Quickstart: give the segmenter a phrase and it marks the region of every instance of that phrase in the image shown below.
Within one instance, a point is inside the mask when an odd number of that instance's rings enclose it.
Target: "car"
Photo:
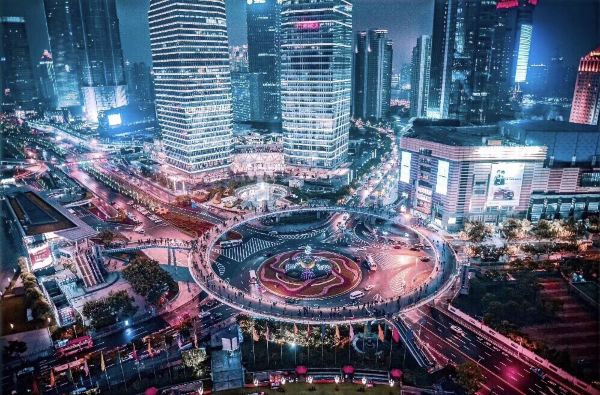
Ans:
[[[420,261],[425,262],[429,262],[431,260],[430,257],[426,256],[422,256],[421,258],[420,256]]]
[[[208,311],[203,311],[199,313],[199,317],[200,319],[205,318],[211,316],[211,313]]]
[[[416,246],[413,246],[409,248],[411,249],[409,250],[414,251],[420,251],[420,248]]]
[[[298,300],[291,298],[287,298],[286,300],[285,298],[285,303],[290,304],[297,304],[298,302]]]
[[[362,291],[359,290],[351,292],[349,296],[351,300],[355,300],[363,297],[366,294]]]
[[[503,188],[496,190],[493,195],[494,200],[513,200],[514,198],[514,192],[511,190]]]
[[[218,301],[214,299],[210,299],[204,304],[208,307],[213,307],[217,305],[218,303]]]
[[[463,329],[455,325],[450,325],[450,329],[454,332],[462,336],[464,333]]]
[[[533,366],[530,369],[530,371],[536,375],[541,379],[544,379],[546,375],[544,371],[540,368]]]
[[[373,289],[376,286],[373,284],[369,284],[365,286],[364,291],[367,292]]]

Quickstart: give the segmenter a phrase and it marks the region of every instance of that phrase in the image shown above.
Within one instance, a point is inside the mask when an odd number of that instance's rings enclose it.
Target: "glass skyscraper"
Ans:
[[[196,173],[228,167],[232,150],[232,101],[228,41],[224,0],[150,0],[149,21],[151,48],[155,81],[156,112],[161,130],[168,163],[187,173]]]
[[[346,160],[350,119],[352,60],[352,3],[347,0],[282,0],[281,83],[282,123],[284,134],[284,154],[287,164],[297,166],[310,166],[326,168],[336,168]]]
[[[33,74],[32,65],[25,21],[22,17],[5,16],[7,17],[0,17],[0,21],[2,29],[2,46],[5,59],[1,62],[2,92],[2,104],[9,106],[15,106],[27,110],[33,110],[37,105],[38,93],[35,79]]]
[[[280,45],[281,23],[281,0],[247,0],[247,27],[249,72],[254,73],[263,73],[262,89],[259,93],[262,97],[261,101],[263,105],[261,113],[257,114],[253,120],[266,122],[279,121],[281,117],[280,82]]]
[[[79,67],[79,52],[75,37],[73,14],[77,9],[74,0],[44,0],[46,19],[54,69],[55,89],[57,100],[56,104],[58,108],[64,108],[80,106],[82,104],[81,99]]]
[[[417,45],[413,48],[412,55],[412,67],[410,103],[410,113],[411,117],[426,117],[429,93],[431,57],[431,36],[423,35],[417,38]]]

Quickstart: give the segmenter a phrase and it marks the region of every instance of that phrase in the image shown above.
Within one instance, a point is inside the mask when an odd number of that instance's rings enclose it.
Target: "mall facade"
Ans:
[[[534,222],[542,218],[548,219],[565,218],[572,215],[579,219],[591,212],[597,212],[600,199],[600,167],[596,163],[596,157],[600,157],[598,136],[578,126],[578,130],[574,130],[571,124],[565,122],[549,130],[547,124],[524,121],[488,126],[445,126],[443,121],[430,123],[419,121],[400,140],[400,175],[399,190],[404,200],[404,207],[417,216],[427,219],[436,225],[449,231],[459,231],[468,220],[479,220],[488,223],[497,224],[510,217],[527,218]],[[556,146],[550,142],[553,135],[556,141],[557,134],[569,136],[571,140],[581,143]],[[546,139],[525,138],[521,130],[544,130]],[[569,155],[577,157],[579,153],[579,159],[566,163],[556,160],[556,155]]]

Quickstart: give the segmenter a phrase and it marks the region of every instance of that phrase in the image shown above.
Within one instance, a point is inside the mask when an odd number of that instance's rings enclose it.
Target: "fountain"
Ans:
[[[294,279],[303,281],[326,277],[330,275],[332,271],[332,263],[327,258],[316,256],[312,254],[312,249],[308,244],[302,253],[299,253],[292,257],[285,266],[285,271],[286,275]]]

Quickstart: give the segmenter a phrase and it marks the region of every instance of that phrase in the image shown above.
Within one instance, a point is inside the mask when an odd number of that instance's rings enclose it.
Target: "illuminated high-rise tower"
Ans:
[[[371,29],[367,32],[358,32],[356,38],[354,56],[353,116],[356,118],[380,120],[388,116],[390,106],[393,48],[392,41],[387,38],[387,29]]]
[[[299,166],[310,166],[326,168],[335,168],[346,160],[350,119],[352,59],[352,3],[348,0],[282,0],[281,25],[281,90],[282,116],[284,135],[284,156],[288,164]]]
[[[594,125],[600,126],[600,47],[585,56],[580,60],[575,88],[573,97],[569,122]]]
[[[262,88],[252,95],[262,102],[262,109],[260,113],[253,116],[253,120],[268,122],[279,121],[281,117],[280,78],[280,46],[281,24],[281,0],[248,0],[246,8],[247,12],[248,63],[250,73],[261,73]]]
[[[0,17],[0,22],[2,29],[1,43],[4,54],[4,59],[0,63],[0,74],[2,86],[2,94],[0,102],[6,106],[27,110],[31,110],[36,108],[38,104],[38,93],[35,80],[33,73],[25,19],[21,17],[5,16],[7,17]]]
[[[410,113],[411,117],[426,117],[429,92],[431,57],[431,36],[423,35],[417,38],[417,43],[412,52],[412,67],[410,103]]]
[[[163,138],[168,163],[185,172],[190,174],[228,167],[232,150],[232,102],[228,42],[224,0],[151,0],[148,14],[155,86],[156,111]]]
[[[56,104],[58,108],[64,108],[80,106],[81,104],[80,76],[79,72],[81,51],[76,42],[75,25],[74,17],[79,18],[75,13],[78,8],[76,0],[44,0],[45,12],[54,70],[55,90],[57,99]]]

